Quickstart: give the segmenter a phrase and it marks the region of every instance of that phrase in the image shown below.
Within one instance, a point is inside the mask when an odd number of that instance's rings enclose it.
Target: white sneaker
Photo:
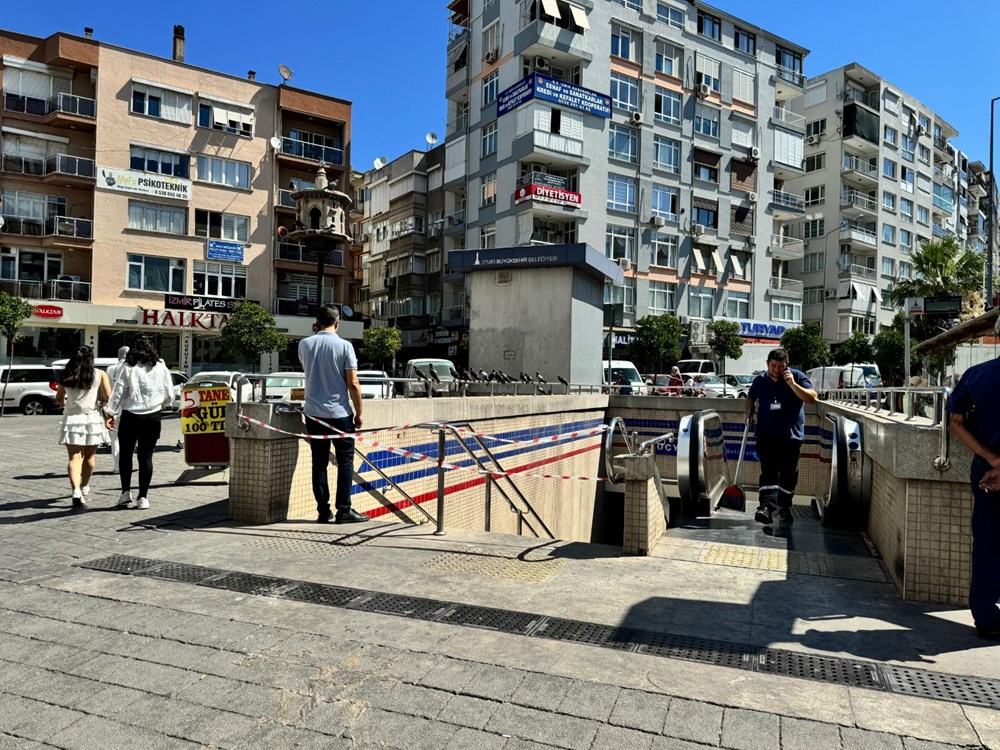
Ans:
[[[121,492],[120,498],[117,504],[117,507],[127,507],[131,504],[132,500],[131,491]]]
[[[72,490],[71,498],[73,507],[84,507],[86,504],[85,499],[84,501],[80,488]]]
[[[147,509],[150,507],[148,499],[144,497],[140,497],[137,501],[137,509]]]
[[[87,498],[89,495],[91,491],[90,485],[86,485],[81,488],[81,493],[82,497]]]

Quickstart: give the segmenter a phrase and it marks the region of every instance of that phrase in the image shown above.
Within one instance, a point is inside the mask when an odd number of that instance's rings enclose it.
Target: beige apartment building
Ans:
[[[35,310],[14,353],[22,361],[51,361],[83,343],[96,347],[97,356],[111,356],[139,330],[153,335],[167,364],[190,372],[249,365],[222,353],[219,334],[236,300],[247,297],[269,309],[292,340],[310,333],[318,290],[315,256],[305,247],[277,241],[277,226],[294,224],[293,190],[312,186],[319,166],[324,165],[331,183],[347,188],[351,103],[312,92],[258,82],[252,70],[243,79],[184,63],[184,29],[175,26],[173,59],[163,58],[60,32],[44,40],[0,30],[2,105],[0,109],[0,216],[0,288],[33,301]],[[325,264],[324,301],[347,300],[346,248],[334,248]],[[288,352],[271,354],[261,365],[272,370],[295,359],[293,345]]]

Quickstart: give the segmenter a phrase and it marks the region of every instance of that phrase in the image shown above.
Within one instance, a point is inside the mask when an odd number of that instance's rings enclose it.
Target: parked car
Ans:
[[[682,387],[677,385],[670,386],[670,374],[651,374],[644,376],[644,382],[646,383],[647,389],[650,395],[681,395]]]
[[[433,395],[438,396],[448,395],[450,386],[454,379],[451,374],[454,364],[448,359],[421,358],[409,360],[407,363],[404,377],[418,381],[417,369],[427,378],[430,378],[430,366],[432,364],[441,384],[433,384]],[[406,397],[427,395],[427,383],[421,382],[405,382],[403,392]]]
[[[183,371],[175,370],[171,370],[170,373],[173,386],[173,402],[171,408],[175,410],[179,409],[180,396],[183,385],[189,380],[189,375]]]
[[[241,400],[245,402],[253,400],[255,390],[251,382],[243,373],[230,371],[205,371],[196,374],[186,382],[181,390],[196,388],[208,388],[214,386],[219,387],[224,386],[229,388],[232,401],[236,400],[237,387],[241,395]],[[180,395],[175,402],[175,408],[180,409]]]
[[[292,397],[292,390],[298,388],[304,388],[305,380],[305,372],[283,372],[259,379],[264,385],[264,398],[268,401],[290,401]],[[258,389],[262,386],[258,385]]]
[[[106,372],[110,366],[117,364],[120,361],[115,357],[94,357],[94,364],[95,368],[102,370]],[[52,367],[61,372],[69,362],[69,358],[63,358],[52,362]]]
[[[851,388],[864,388],[869,384],[864,370],[858,366],[846,366],[833,366],[819,367],[808,370],[805,374],[811,382],[815,390],[820,393],[832,390]]]
[[[721,377],[730,389],[735,389],[735,396],[739,398],[745,398],[753,381],[757,375],[753,374],[727,374]]]
[[[727,388],[720,377],[712,374],[699,374],[702,379],[700,383],[695,381],[691,386],[696,392],[700,390],[705,391],[707,397],[722,397],[735,398],[736,394],[732,388]]]
[[[56,400],[58,385],[59,369],[48,365],[14,365],[0,366],[0,390],[5,382],[7,386],[2,405],[4,409],[19,408],[23,414],[31,416],[43,415],[59,410]]]
[[[710,360],[696,359],[691,359],[687,360],[679,360],[676,365],[681,373],[684,374],[715,374],[716,370],[714,362]]]
[[[626,381],[627,385],[613,389],[616,393],[622,391],[625,395],[648,395],[648,390],[637,368],[632,362],[624,360],[610,360],[610,373],[606,359],[602,364],[602,384],[606,386],[610,383],[614,385],[620,376]],[[631,394],[629,394],[627,389],[631,389]]]
[[[394,397],[394,384],[389,380],[389,376],[385,371],[377,370],[366,370],[357,370],[357,372],[363,399],[385,399]],[[434,369],[437,370],[437,364]]]

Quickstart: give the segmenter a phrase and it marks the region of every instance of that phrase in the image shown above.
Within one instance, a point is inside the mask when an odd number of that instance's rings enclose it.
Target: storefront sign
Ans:
[[[182,390],[181,413],[182,435],[202,435],[225,432],[225,418],[226,406],[231,400],[231,390],[227,387],[220,388],[186,389]]]
[[[244,263],[245,244],[238,242],[234,242],[211,239],[207,241],[206,256],[208,260],[214,260],[240,263]]]
[[[517,189],[514,196],[514,203],[518,204],[528,200],[576,208],[582,205],[582,194],[562,189],[536,184],[531,184]]]
[[[176,310],[191,310],[217,312],[229,314],[234,311],[238,300],[230,298],[219,298],[189,295],[168,295],[165,299],[165,308]]]
[[[190,180],[166,175],[103,167],[99,167],[100,177],[97,182],[98,187],[111,190],[156,197],[169,198],[186,201],[190,201],[192,184]]]
[[[51,319],[63,317],[64,312],[62,306],[42,304],[34,306],[33,311],[33,317]]]
[[[607,118],[611,118],[611,98],[606,95],[538,73],[533,73],[499,94],[497,98],[497,116],[499,117],[515,109],[528,101],[535,98],[587,113]]]
[[[130,321],[152,326],[176,328],[186,328],[213,331],[219,331],[228,321],[230,315],[223,313],[187,311],[179,310],[170,310],[142,309],[141,321]]]
[[[797,328],[799,324],[791,323],[781,323],[766,321],[744,320],[735,320],[741,326],[740,335],[745,338],[776,340],[780,340],[785,331],[790,329]]]
[[[568,189],[569,183],[569,179],[559,175],[551,174],[546,172],[532,171],[523,175],[517,180],[516,187],[521,188],[532,184],[561,189]]]

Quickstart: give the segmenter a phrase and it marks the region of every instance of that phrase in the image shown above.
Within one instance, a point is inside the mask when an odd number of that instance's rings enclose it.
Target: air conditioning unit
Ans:
[[[757,193],[755,192],[750,192],[748,196],[748,201],[752,204],[753,204],[757,203],[758,197]]]
[[[623,257],[616,260],[623,272],[629,272],[632,267],[632,263],[630,259],[626,257]]]
[[[534,57],[534,67],[535,71],[542,72],[548,72],[550,69],[550,63],[546,58],[541,56]]]
[[[836,298],[837,293],[837,289],[825,289],[825,299],[832,299]]]
[[[681,314],[677,316],[678,323],[682,326],[686,325],[690,322],[689,316]]]
[[[630,117],[632,124],[641,124],[643,120],[642,113],[637,111],[632,113]]]
[[[496,50],[491,50],[485,54],[484,60],[489,64],[495,63],[498,58],[498,54]]]
[[[760,151],[759,147],[754,146],[750,148],[748,155],[750,159],[754,161],[759,160],[760,156]]]
[[[916,127],[916,131],[918,136],[920,136],[925,135],[927,131],[925,127],[922,125],[918,124]]]
[[[746,246],[751,248],[756,246],[756,239],[755,237],[751,235],[746,238]]]
[[[711,86],[706,83],[699,83],[697,91],[697,96],[701,98],[707,98],[711,94],[712,90]]]
[[[691,234],[696,237],[702,236],[705,232],[705,226],[700,224],[693,224]]]
[[[696,319],[691,321],[690,326],[690,343],[695,344],[705,344],[708,340],[708,321]]]
[[[805,139],[805,143],[809,145],[815,145],[819,144],[820,140],[820,136],[814,134],[812,135],[808,135]]]
[[[660,228],[665,226],[665,218],[658,216],[652,216],[650,220],[651,225],[656,228]]]

